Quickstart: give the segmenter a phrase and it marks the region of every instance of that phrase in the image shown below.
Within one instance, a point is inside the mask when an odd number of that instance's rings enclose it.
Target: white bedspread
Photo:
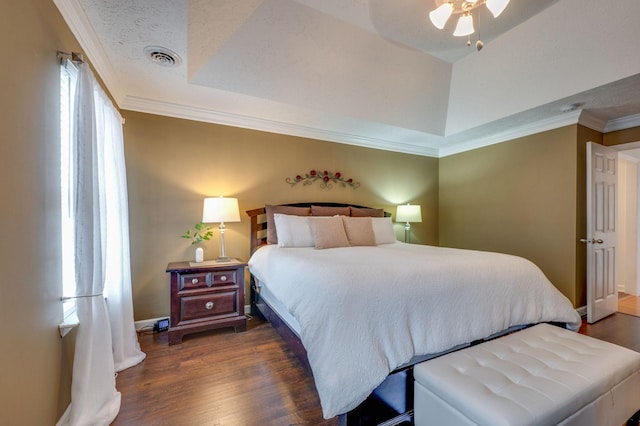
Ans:
[[[276,296],[299,322],[301,339],[306,349],[325,418],[330,418],[355,408],[396,368],[408,362],[413,356],[435,353],[494,334],[512,326],[550,321],[567,322],[573,330],[579,328],[581,319],[567,298],[551,284],[537,266],[523,258],[501,254],[398,243],[369,247],[354,247],[330,249],[262,247],[249,260],[250,271]]]

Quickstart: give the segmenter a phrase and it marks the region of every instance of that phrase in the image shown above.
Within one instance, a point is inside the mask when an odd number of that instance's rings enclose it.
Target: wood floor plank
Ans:
[[[116,386],[122,395],[121,412],[111,425],[118,426],[172,425],[185,426],[321,425],[336,426],[337,419],[324,420],[313,380],[269,324],[258,318],[253,318],[245,333],[234,333],[232,329],[221,329],[185,336],[182,344],[169,346],[166,333],[142,335],[138,339],[147,357],[141,364],[119,373]],[[594,324],[583,324],[579,332],[626,347],[640,352],[640,318],[617,313]]]

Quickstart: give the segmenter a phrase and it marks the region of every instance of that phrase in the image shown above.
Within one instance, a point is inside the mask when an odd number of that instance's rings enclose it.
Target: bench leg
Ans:
[[[629,426],[636,426],[640,425],[640,410],[634,414],[627,422],[626,425]]]

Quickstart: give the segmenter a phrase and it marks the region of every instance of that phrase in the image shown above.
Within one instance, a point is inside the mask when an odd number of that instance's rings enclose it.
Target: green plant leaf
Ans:
[[[209,240],[213,235],[212,227],[207,225],[202,222],[200,222],[194,225],[195,230],[192,231],[191,229],[187,230],[181,237],[186,239],[190,239],[192,245],[196,245],[202,243],[203,240]]]

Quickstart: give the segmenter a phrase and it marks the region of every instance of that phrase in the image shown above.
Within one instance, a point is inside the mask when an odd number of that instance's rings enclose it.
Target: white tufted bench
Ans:
[[[485,425],[489,426],[508,425],[610,425],[621,426],[640,409],[640,353],[551,325],[541,324],[510,335],[456,352],[414,366],[414,405],[416,425]]]

